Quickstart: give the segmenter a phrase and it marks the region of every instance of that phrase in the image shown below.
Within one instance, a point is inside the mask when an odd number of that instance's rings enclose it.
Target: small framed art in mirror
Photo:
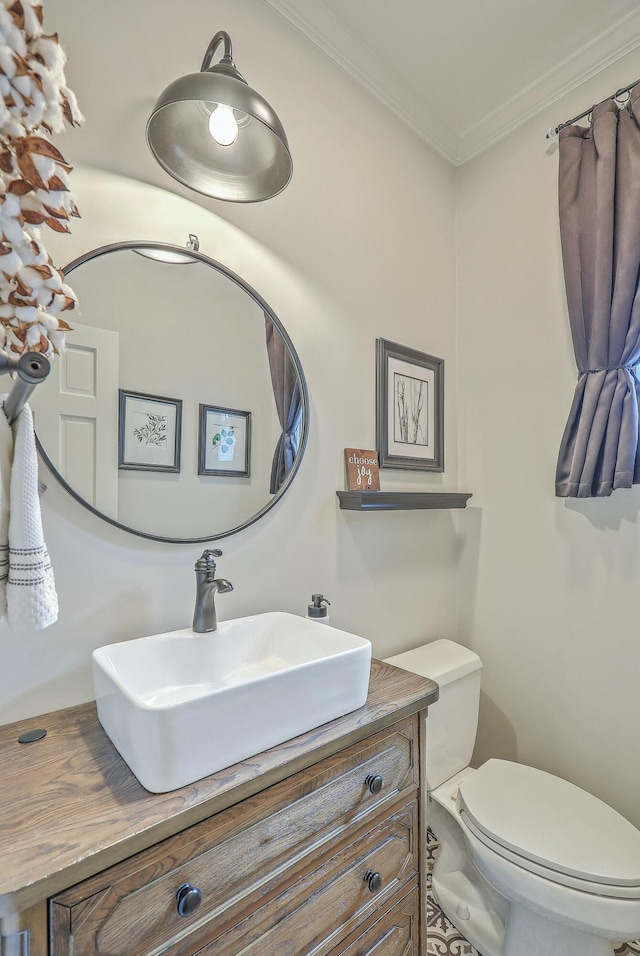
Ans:
[[[199,453],[198,475],[250,477],[251,412],[247,411],[200,404]]]
[[[162,472],[180,472],[180,462],[182,400],[119,389],[118,448],[118,468]]]

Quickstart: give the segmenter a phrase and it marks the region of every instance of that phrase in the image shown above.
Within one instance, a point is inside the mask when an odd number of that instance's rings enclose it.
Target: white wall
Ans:
[[[577,378],[564,295],[557,214],[557,153],[547,151],[546,131],[640,76],[640,55],[627,57],[457,172],[459,425],[461,485],[474,492],[472,507],[460,527],[464,538],[459,583],[460,637],[481,655],[484,665],[480,736],[475,757],[478,762],[490,754],[514,758],[562,775],[597,794],[640,825],[640,737],[638,733],[638,675],[640,671],[640,557],[639,534],[640,489],[620,491],[603,500],[570,500],[554,498],[556,457]]]
[[[222,542],[221,573],[235,584],[235,591],[218,599],[220,619],[277,608],[304,614],[312,592],[323,591],[331,600],[332,624],[369,636],[379,657],[407,648],[426,638],[455,637],[456,532],[450,512],[361,515],[339,511],[335,491],[344,487],[343,447],[375,447],[374,357],[376,337],[382,336],[445,358],[446,385],[446,474],[429,476],[384,471],[383,488],[447,490],[457,488],[455,388],[454,243],[454,171],[259,0],[190,1],[188,6],[167,0],[97,3],[80,0],[45,0],[45,28],[58,33],[69,58],[67,77],[87,117],[86,126],[55,141],[69,162],[105,169],[174,191],[212,211],[219,247],[201,249],[241,274],[272,305],[293,340],[306,373],[311,397],[311,438],[299,475],[281,502],[257,525]],[[193,565],[202,547],[156,544],[118,532],[79,507],[48,475],[42,513],[60,599],[60,621],[46,632],[16,635],[0,624],[0,720],[7,721],[92,698],[89,652],[99,644],[191,624],[195,587]],[[231,33],[237,67],[276,107],[288,133],[294,158],[294,180],[281,197],[245,208],[201,199],[173,183],[153,160],[144,141],[144,124],[158,93],[175,77],[198,69],[210,37],[221,27]],[[106,222],[86,219],[73,233],[98,246],[105,240]],[[165,239],[184,243],[184,228],[167,219]],[[140,208],[139,238],[146,238],[146,209]],[[61,266],[75,251],[55,257]]]

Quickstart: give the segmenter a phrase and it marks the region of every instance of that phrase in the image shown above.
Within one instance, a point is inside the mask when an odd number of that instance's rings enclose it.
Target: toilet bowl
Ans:
[[[583,790],[549,773],[508,761],[491,759],[476,770],[469,767],[477,729],[481,663],[474,653],[449,641],[437,641],[390,658],[386,662],[436,680],[440,687],[439,701],[430,707],[426,732],[426,786],[428,794],[428,823],[440,845],[432,876],[432,890],[440,907],[460,932],[485,956],[613,956],[613,946],[640,936],[640,831],[609,806]]]

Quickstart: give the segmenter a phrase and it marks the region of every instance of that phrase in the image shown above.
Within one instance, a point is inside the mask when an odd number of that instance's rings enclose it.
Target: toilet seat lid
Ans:
[[[496,759],[491,759],[462,781],[458,791],[458,807],[493,844],[497,852],[501,846],[556,873],[571,875],[587,881],[612,886],[640,887],[640,832],[625,818],[599,799],[562,779],[534,768]]]

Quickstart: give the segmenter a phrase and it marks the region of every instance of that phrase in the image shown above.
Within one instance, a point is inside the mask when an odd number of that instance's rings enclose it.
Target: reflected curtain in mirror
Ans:
[[[302,398],[299,378],[284,341],[275,331],[273,323],[269,316],[265,314],[265,323],[267,350],[276,408],[282,431],[275,448],[271,470],[270,493],[275,495],[284,483],[294,464],[299,444],[299,434],[302,418]]]
[[[640,384],[635,370],[640,360],[640,86],[633,91],[626,106],[620,109],[613,99],[594,107],[591,127],[570,126],[560,132],[559,198],[560,227],[565,281],[570,323],[579,379],[559,452],[556,477],[556,495],[566,497],[600,497],[640,482],[639,437],[639,414]]]

